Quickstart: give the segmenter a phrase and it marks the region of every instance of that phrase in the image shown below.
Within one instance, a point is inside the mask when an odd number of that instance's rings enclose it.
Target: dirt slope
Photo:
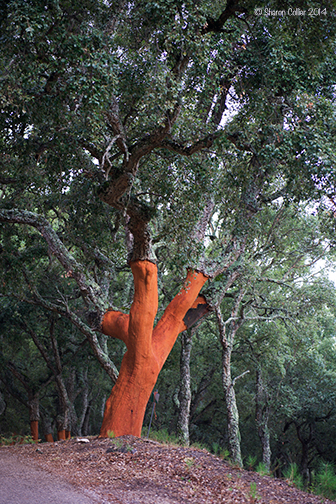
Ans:
[[[55,482],[61,480],[72,483],[99,499],[101,503],[122,504],[202,504],[240,504],[244,503],[273,504],[320,504],[333,502],[314,495],[304,493],[289,485],[284,481],[260,476],[256,473],[234,468],[220,459],[200,449],[163,445],[153,441],[126,436],[114,440],[93,438],[87,443],[72,440],[55,443],[48,443],[37,445],[18,445],[0,448],[0,455],[5,452],[18,455],[20,461],[28,465],[32,464],[51,472],[54,477]]]

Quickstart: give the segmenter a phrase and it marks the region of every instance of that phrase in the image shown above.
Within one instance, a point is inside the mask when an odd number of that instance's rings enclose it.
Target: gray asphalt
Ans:
[[[53,475],[38,468],[33,465],[29,465],[22,463],[16,455],[7,453],[0,449],[0,504],[90,504],[104,502],[90,496],[90,498],[76,489],[69,484],[55,479]]]

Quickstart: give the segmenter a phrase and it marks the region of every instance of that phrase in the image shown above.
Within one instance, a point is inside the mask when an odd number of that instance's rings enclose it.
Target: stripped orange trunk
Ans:
[[[30,422],[31,434],[33,441],[37,442],[38,440],[38,421],[36,420],[34,420]]]
[[[58,431],[57,434],[57,440],[65,440],[66,438],[66,431],[64,430],[60,430],[62,431]]]
[[[50,433],[48,434],[46,434],[45,437],[46,442],[52,442],[54,441],[53,438],[52,434]]]
[[[146,406],[161,369],[171,350],[180,332],[187,329],[183,319],[188,310],[203,301],[198,299],[199,291],[207,280],[206,276],[198,272],[189,272],[184,285],[179,293],[168,306],[160,320],[153,330],[154,322],[158,307],[157,276],[157,266],[151,262],[138,260],[131,263],[131,267],[134,280],[134,297],[129,316],[113,310],[106,312],[102,324],[102,333],[120,339],[126,344],[127,349],[122,362],[118,379],[106,404],[100,436],[105,438],[111,431],[116,436],[130,434],[140,437]]]

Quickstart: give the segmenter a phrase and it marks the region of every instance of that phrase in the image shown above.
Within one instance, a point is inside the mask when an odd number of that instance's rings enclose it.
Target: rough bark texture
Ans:
[[[231,376],[231,355],[232,347],[228,352],[223,352],[223,387],[225,392],[227,415],[228,443],[230,457],[233,462],[241,467],[243,466],[240,445],[239,416],[234,387]]]
[[[198,304],[198,293],[208,278],[201,273],[192,271],[188,272],[186,281],[181,290],[168,306],[154,330],[153,326],[158,306],[157,277],[157,266],[148,260],[142,261],[138,260],[131,263],[131,267],[134,280],[134,297],[129,316],[112,310],[106,312],[102,324],[102,332],[112,337],[116,337],[124,341],[127,347],[121,366],[118,379],[106,404],[100,436],[105,438],[111,431],[116,436],[130,434],[141,437],[141,429],[147,403],[160,371],[174,344],[179,333],[186,329],[183,319],[190,308]]]
[[[269,414],[270,410],[268,402],[268,396],[267,392],[264,387],[261,370],[258,368],[256,378],[256,421],[259,438],[262,446],[262,450],[263,462],[266,468],[269,472],[271,461],[270,434],[268,426]]]
[[[184,331],[181,336],[181,346],[180,369],[179,407],[177,426],[177,433],[180,442],[188,446],[189,446],[189,421],[190,417],[191,395],[190,372],[190,358],[192,346],[192,333],[189,331]]]
[[[226,333],[226,325],[223,321],[219,306],[216,306],[216,312],[220,335],[220,339],[223,351],[222,366],[222,382],[226,400],[228,439],[228,447],[231,460],[241,468],[243,465],[240,446],[239,415],[236,400],[234,385],[237,378],[232,381],[231,370],[231,358],[234,339],[236,333],[240,326],[240,323],[233,320],[228,324],[229,328],[228,335]],[[243,293],[241,292],[237,299],[231,314],[231,318],[234,319],[237,315]]]

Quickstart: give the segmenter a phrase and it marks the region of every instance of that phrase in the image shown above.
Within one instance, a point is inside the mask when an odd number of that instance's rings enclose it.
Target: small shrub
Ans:
[[[270,473],[266,466],[263,462],[259,462],[256,468],[256,472],[262,476],[265,476],[270,474]]]
[[[184,460],[184,461],[186,465],[189,470],[194,466],[195,461],[193,457],[186,457]]]
[[[113,445],[118,449],[120,449],[123,445],[123,441],[121,439],[113,438],[115,439],[111,439]]]
[[[336,498],[336,480],[335,469],[333,465],[329,463],[323,463],[320,470],[316,475],[316,480],[315,478],[316,483],[315,492],[320,495],[324,497],[332,500]]]
[[[253,470],[255,465],[257,461],[257,456],[253,456],[249,455],[246,460],[246,468],[251,471]]]
[[[222,449],[220,452],[220,457],[224,460],[230,461],[230,454],[228,450],[226,449]]]
[[[195,448],[197,448],[202,450],[207,449],[205,445],[199,442],[195,442],[194,444],[193,442],[191,446]]]
[[[216,456],[219,453],[220,447],[218,443],[217,442],[213,442],[212,445],[212,451]]]
[[[304,487],[303,482],[303,478],[299,471],[299,469],[296,463],[292,463],[283,471],[283,475],[289,484],[294,485],[299,489],[303,489]]]
[[[25,444],[32,444],[36,442],[33,440],[31,435],[27,435],[25,436],[13,434],[8,437],[2,436],[0,436],[0,446],[3,445]]]
[[[150,434],[149,438],[162,443],[167,444],[179,444],[179,441],[177,437],[173,434],[169,434],[167,429],[162,429],[157,431],[153,430],[150,433]]]
[[[254,504],[255,501],[260,499],[260,496],[257,491],[257,486],[256,482],[251,482],[250,487],[250,494],[251,500]]]

